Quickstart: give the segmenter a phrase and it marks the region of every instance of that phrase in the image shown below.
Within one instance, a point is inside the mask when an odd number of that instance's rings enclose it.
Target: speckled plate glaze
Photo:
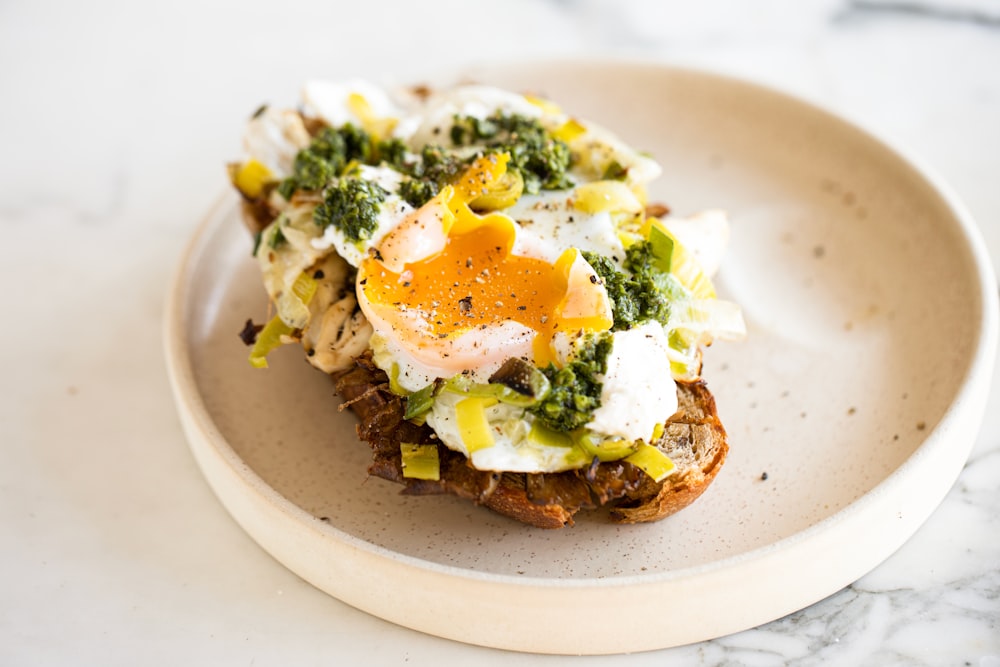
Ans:
[[[833,114],[757,85],[706,73],[651,65],[578,63],[482,68],[460,77],[543,94],[575,113],[613,128],[628,141],[653,153],[666,169],[650,195],[682,214],[713,206],[729,209],[733,223],[733,246],[718,280],[719,292],[743,305],[750,330],[746,343],[718,343],[707,352],[705,373],[731,437],[731,456],[712,488],[691,508],[656,525],[616,526],[597,513],[560,532],[531,529],[451,497],[400,497],[397,486],[365,476],[369,449],[355,438],[353,417],[338,411],[329,379],[307,366],[297,349],[279,350],[267,371],[252,370],[237,335],[247,317],[264,318],[266,300],[231,196],[210,211],[183,259],[170,295],[166,320],[167,360],[180,414],[195,457],[218,496],[240,525],[276,559],[323,591],[386,620],[454,640],[521,651],[579,654],[629,652],[667,647],[717,637],[779,618],[835,592],[882,562],[917,529],[954,483],[978,432],[992,370],[997,327],[995,280],[973,223],[948,190],[896,150]]]

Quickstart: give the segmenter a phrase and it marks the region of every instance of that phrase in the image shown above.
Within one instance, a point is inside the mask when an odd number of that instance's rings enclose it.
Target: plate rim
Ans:
[[[234,214],[237,204],[235,194],[223,193],[209,209],[185,247],[170,282],[164,310],[163,339],[168,376],[189,445],[210,485],[237,522],[271,555],[315,586],[351,605],[401,625],[464,642],[509,649],[550,653],[615,653],[655,649],[717,637],[773,620],[818,601],[871,570],[901,546],[935,509],[953,485],[974,444],[984,412],[995,361],[998,323],[996,281],[988,254],[976,223],[949,185],[920,160],[851,119],[808,100],[761,83],[711,71],[657,62],[620,60],[556,59],[543,61],[548,68],[579,67],[592,63],[611,68],[647,68],[668,76],[675,73],[713,79],[717,83],[750,87],[757,93],[775,96],[861,133],[880,150],[886,151],[908,166],[940,199],[958,225],[962,241],[975,265],[981,317],[968,367],[942,416],[906,460],[863,495],[831,515],[794,534],[743,553],[692,566],[647,574],[616,575],[595,579],[566,579],[481,572],[402,554],[351,535],[316,518],[277,492],[246,464],[216,428],[198,392],[187,336],[184,298],[190,273],[215,227]],[[586,640],[593,627],[565,639],[553,638],[547,642],[514,631],[492,635],[471,631],[442,632],[441,623],[421,623],[342,592],[339,596],[293,567],[250,526],[244,513],[248,502],[263,503],[307,531],[317,532],[323,541],[333,538],[339,548],[361,552],[367,560],[411,572],[415,570],[440,578],[455,579],[478,588],[515,590],[523,603],[537,603],[554,591],[565,600],[601,593],[667,588],[727,572],[738,564],[752,569],[776,555],[817,551],[808,547],[820,538],[856,532],[855,524],[865,524],[865,509],[874,504],[889,512],[897,505],[896,497],[914,468],[925,467],[941,460],[954,433],[965,433],[968,443],[963,456],[955,462],[918,507],[908,506],[909,516],[900,515],[893,536],[875,557],[859,558],[837,588],[797,595],[794,609],[778,603],[768,614],[757,613],[751,625],[744,620],[710,627],[703,636],[677,642],[671,635],[611,641]],[[220,480],[221,465],[245,483],[246,499],[225,498],[232,480]],[[471,71],[513,67],[498,63],[474,66]]]

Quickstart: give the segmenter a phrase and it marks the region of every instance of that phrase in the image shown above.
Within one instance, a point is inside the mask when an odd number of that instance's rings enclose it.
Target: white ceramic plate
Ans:
[[[470,78],[549,96],[582,117],[603,123],[661,160],[666,172],[650,193],[680,213],[723,206],[733,218],[733,245],[718,281],[720,292],[744,307],[750,338],[743,344],[718,343],[707,352],[706,375],[731,436],[731,456],[716,482],[694,506],[656,525],[616,526],[597,516],[556,532],[528,528],[454,498],[400,496],[395,485],[365,476],[369,448],[356,440],[352,416],[337,411],[330,380],[306,365],[297,349],[280,349],[266,372],[251,369],[237,335],[247,317],[264,318],[265,299],[233,198],[227,196],[200,227],[179,269],[166,314],[167,359],[180,413],[194,453],[212,487],[240,525],[281,563],[331,595],[389,621],[455,640],[516,650],[561,653],[610,653],[662,648],[716,637],[776,619],[833,593],[879,564],[915,531],[951,487],[977,435],[991,375],[997,327],[994,278],[971,220],[942,186],[887,145],[829,113],[765,88],[719,76],[652,65],[557,63],[468,71]]]

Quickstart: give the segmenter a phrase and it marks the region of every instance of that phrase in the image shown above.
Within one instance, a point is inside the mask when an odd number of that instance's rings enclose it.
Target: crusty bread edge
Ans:
[[[509,477],[504,477],[494,492],[484,500],[483,505],[495,512],[524,523],[540,528],[552,529],[561,528],[567,525],[572,525],[574,513],[569,511],[561,505],[556,504],[542,505],[533,503],[528,497],[524,489],[511,481]]]
[[[729,449],[728,436],[718,416],[714,397],[703,381],[677,387],[679,392],[689,392],[695,399],[682,401],[689,409],[682,408],[668,423],[688,424],[710,443],[701,442],[713,455],[697,460],[695,465],[676,471],[660,483],[650,483],[645,489],[650,489],[643,498],[629,502],[612,505],[609,516],[612,522],[627,524],[655,522],[665,518],[689,506],[708,489],[724,465]],[[484,504],[491,509],[522,522],[544,528],[556,528],[572,524],[575,512],[568,512],[560,505],[537,505],[530,500],[524,490],[513,485],[501,483],[499,489]],[[660,442],[660,446],[668,450],[679,445],[669,442]],[[692,446],[699,439],[691,438]]]
[[[664,434],[656,444],[679,464],[678,469],[659,484],[648,477],[633,494],[608,504],[610,521],[620,523],[636,523],[657,521],[677,512],[694,502],[711,484],[724,464],[728,453],[727,435],[718,417],[714,398],[703,381],[678,384],[679,409],[668,421]],[[558,528],[573,524],[579,507],[565,507],[559,504],[539,504],[530,498],[524,484],[523,474],[505,473],[490,491],[473,501],[509,518],[541,528]],[[386,409],[386,402],[401,403],[400,398],[390,394],[384,381],[371,381],[362,389],[355,385],[346,393],[347,383],[337,382],[337,391],[359,418],[358,433],[360,439],[365,442],[372,434],[364,424],[367,415]],[[391,464],[393,475],[377,475],[404,484],[404,494],[420,482],[403,478],[400,458]],[[374,368],[367,359],[359,359],[360,366],[354,372],[370,372]],[[341,377],[354,374],[348,370]],[[681,459],[693,459],[685,464]]]

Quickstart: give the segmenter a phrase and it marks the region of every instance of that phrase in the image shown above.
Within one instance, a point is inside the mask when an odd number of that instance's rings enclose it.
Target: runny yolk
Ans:
[[[565,273],[544,260],[510,255],[514,233],[509,224],[487,221],[467,231],[452,234],[443,250],[435,256],[407,265],[402,273],[390,272],[374,258],[366,259],[362,267],[364,296],[374,305],[420,316],[426,326],[411,334],[442,339],[473,329],[515,321],[541,334],[535,343],[549,343],[559,325],[557,309],[566,294],[567,280]]]

